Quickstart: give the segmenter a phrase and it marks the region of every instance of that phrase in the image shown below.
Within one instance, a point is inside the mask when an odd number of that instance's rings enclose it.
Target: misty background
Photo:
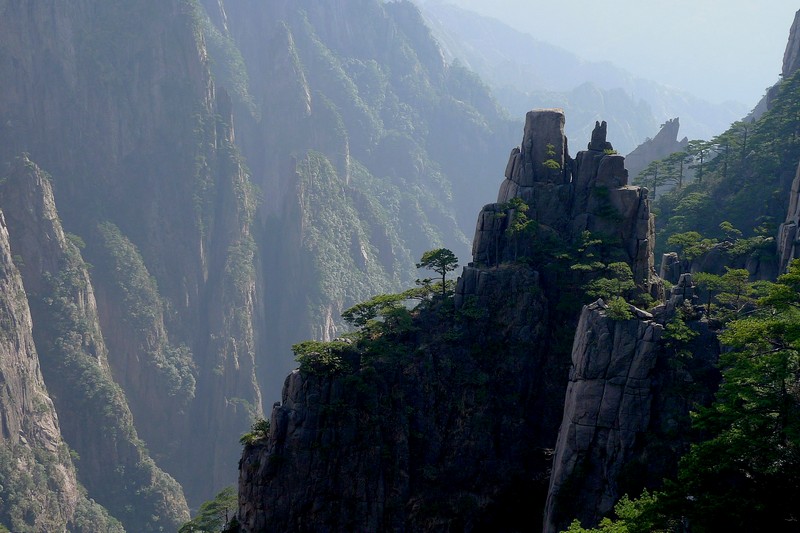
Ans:
[[[630,0],[614,0],[600,3],[581,0],[548,1],[538,0],[447,0],[447,2],[498,19],[519,31],[531,34],[537,39],[557,45],[590,61],[608,61],[637,75],[682,89],[715,103],[733,100],[752,107],[779,76],[781,64],[773,59],[781,57],[786,46],[788,26],[797,8],[796,1],[776,0],[764,3],[741,0],[676,0],[669,2]],[[442,0],[420,0],[421,4]]]

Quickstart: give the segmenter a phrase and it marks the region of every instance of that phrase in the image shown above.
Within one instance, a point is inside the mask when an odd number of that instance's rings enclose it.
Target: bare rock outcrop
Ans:
[[[790,30],[788,40],[783,59],[782,68],[782,78],[787,79],[793,75],[800,67],[800,9],[796,14]]]
[[[540,254],[536,246],[549,239],[567,243],[576,241],[585,231],[609,237],[621,247],[632,269],[637,285],[648,292],[659,292],[653,261],[654,225],[646,189],[629,186],[625,158],[615,153],[606,138],[606,123],[597,123],[587,150],[579,152],[574,160],[569,156],[567,140],[563,133],[564,119],[563,110],[534,110],[527,114],[522,145],[512,150],[496,203],[485,206],[479,216],[473,246],[473,260],[476,265],[490,266],[522,257],[534,258]],[[528,217],[536,222],[536,235],[521,240],[517,237],[509,237],[509,201],[518,197],[529,206]]]
[[[690,447],[690,411],[711,401],[720,379],[716,365],[720,351],[719,343],[697,304],[697,293],[690,274],[682,274],[663,303],[649,313],[630,306],[631,319],[613,318],[602,299],[583,308],[573,346],[570,378],[565,400],[564,415],[556,447],[544,521],[544,533],[563,532],[576,517],[585,527],[593,527],[608,514],[621,496],[659,487],[665,478],[676,474],[678,458]],[[692,339],[679,346],[664,337],[665,324],[681,319],[693,332]]]
[[[33,335],[33,323],[25,289],[18,267],[24,261],[11,249],[8,229],[4,215],[0,212],[0,477],[0,523],[14,531],[80,532],[103,531],[122,533],[123,529],[103,508],[87,498],[79,484],[67,444],[64,440],[53,400],[45,384]]]
[[[286,379],[281,403],[272,408],[270,438],[246,447],[241,460],[238,517],[243,531],[424,531],[513,530],[528,522],[517,510],[545,497],[549,446],[558,422],[554,415],[560,411],[557,379],[549,373],[551,353],[544,349],[548,308],[534,271],[510,264],[502,268],[466,274],[475,290],[468,306],[483,318],[472,319],[457,342],[444,340],[456,332],[430,315],[419,320],[429,328],[413,339],[391,339],[393,355],[348,360],[355,370],[344,375],[334,376],[297,370]]]
[[[688,138],[678,139],[680,125],[678,117],[668,120],[662,125],[658,133],[651,139],[646,140],[626,156],[626,165],[632,178],[634,178],[648,165],[653,161],[664,158],[673,153],[684,149],[688,143]]]
[[[795,177],[792,183],[788,210],[786,218],[779,228],[777,244],[779,260],[778,267],[779,274],[785,272],[788,265],[792,260],[800,257],[800,235],[797,230],[800,225],[800,165],[799,163]],[[796,26],[800,18],[800,12],[798,12],[798,17],[795,22]]]
[[[651,374],[655,366],[663,327],[650,319],[615,320],[607,315],[605,303],[601,300],[584,307],[576,333],[572,354],[573,361],[564,409],[564,416],[556,447],[547,504],[544,531],[550,533],[561,531],[564,523],[576,517],[585,523],[595,523],[612,508],[619,497],[617,482],[623,469],[633,456],[637,440],[649,426],[651,401]],[[564,502],[569,502],[567,514],[563,512]]]
[[[781,76],[782,80],[785,80],[792,76],[800,67],[800,10],[798,10],[795,15],[789,34],[783,58]],[[780,80],[776,84],[769,88],[764,96],[745,119],[746,121],[754,120],[758,120],[765,112],[769,110],[772,102],[778,96]]]
[[[281,402],[273,407],[269,437],[247,446],[241,460],[238,515],[243,531],[363,530],[390,531],[522,530],[530,526],[530,514],[538,514],[545,504],[552,449],[556,443],[567,388],[570,348],[578,315],[558,278],[571,276],[568,262],[553,271],[554,252],[540,246],[554,242],[568,252],[587,231],[607,235],[609,250],[631,265],[641,292],[660,286],[653,270],[652,247],[653,230],[646,190],[628,186],[623,158],[613,153],[603,124],[597,123],[588,149],[572,159],[563,133],[564,115],[560,110],[541,110],[528,113],[521,146],[512,151],[497,202],[480,211],[471,261],[456,283],[454,318],[423,305],[413,317],[412,333],[386,333],[380,353],[346,351],[345,370],[327,374],[306,369],[292,373],[286,381]],[[508,232],[517,197],[526,204],[537,231],[519,237]],[[636,311],[641,320],[653,319],[643,311]]]

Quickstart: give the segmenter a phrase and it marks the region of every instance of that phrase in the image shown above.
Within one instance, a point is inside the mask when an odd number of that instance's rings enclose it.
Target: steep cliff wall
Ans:
[[[568,154],[567,140],[563,133],[564,117],[562,110],[528,112],[522,145],[512,150],[506,170],[506,179],[501,185],[497,203],[487,205],[480,214],[473,246],[473,257],[476,264],[487,265],[528,256],[538,267],[552,259],[553,250],[540,249],[543,241],[558,241],[565,251],[580,240],[585,232],[602,238],[608,246],[607,256],[622,259],[631,266],[636,284],[646,292],[658,292],[653,260],[654,230],[646,190],[628,185],[628,176],[623,157],[614,153],[611,144],[606,139],[607,123],[596,123],[591,140],[586,150],[579,152],[574,160]],[[535,221],[535,233],[524,238],[521,251],[518,237],[511,237],[508,230],[513,216],[506,216],[508,202],[517,197],[530,206],[528,217]]]
[[[415,279],[414,262],[423,251],[446,242],[468,245],[464,233],[483,194],[497,185],[487,177],[512,130],[483,85],[465,69],[447,65],[411,3],[289,1],[257,3],[168,0],[45,2],[35,4],[12,0],[0,3],[0,76],[9,82],[0,85],[0,164],[13,163],[23,152],[49,172],[63,227],[86,245],[79,255],[94,266],[87,275],[78,261],[61,303],[83,302],[72,324],[57,332],[35,327],[38,342],[53,344],[64,335],[89,335],[83,345],[74,347],[93,372],[121,389],[108,392],[114,411],[131,411],[121,417],[126,442],[141,437],[159,468],[182,483],[189,500],[195,505],[232,480],[238,437],[261,412],[261,387],[275,395],[290,364],[289,345],[306,337],[333,338],[341,328],[341,309],[378,292],[397,289]],[[38,275],[25,276],[48,291],[59,288],[42,273],[59,272],[57,264],[37,265],[72,253],[69,245],[40,256],[30,246],[25,252]],[[80,472],[90,490],[100,468]],[[92,289],[82,293],[74,287],[84,282]],[[26,228],[42,237],[42,228]]]
[[[158,462],[186,486],[191,499],[197,503],[231,480],[238,436],[261,410],[260,390],[255,381],[255,282],[253,237],[250,228],[256,198],[235,145],[230,100],[212,84],[207,53],[193,1],[102,2],[88,0],[70,3],[46,2],[34,6],[15,0],[0,5],[0,72],[9,82],[0,87],[0,161],[12,161],[23,151],[53,174],[52,184],[65,226],[87,243],[83,254],[95,267],[91,279],[97,299],[97,311],[112,375],[123,386],[137,429]]]
[[[241,466],[239,521],[245,531],[430,531],[480,529],[506,530],[522,527],[529,520],[517,511],[544,497],[547,457],[543,445],[550,439],[540,430],[548,421],[529,416],[545,398],[539,392],[549,378],[540,366],[549,355],[535,345],[544,334],[541,324],[547,324],[547,307],[534,272],[510,265],[487,274],[481,283],[483,300],[474,302],[474,310],[485,318],[443,317],[434,309],[418,322],[427,325],[425,333],[384,338],[393,348],[360,354],[351,360],[352,370],[341,376],[295,371],[287,378],[282,403],[273,409],[269,440],[246,447]]]
[[[572,364],[565,400],[563,417],[555,450],[544,520],[544,533],[564,531],[575,518],[586,527],[593,527],[612,511],[614,505],[623,494],[639,495],[643,488],[656,488],[676,472],[678,460],[688,449],[691,441],[690,411],[701,405],[709,405],[720,380],[715,366],[720,352],[719,342],[703,316],[689,274],[684,274],[673,288],[666,302],[654,308],[652,314],[632,307],[630,319],[614,318],[602,300],[584,307],[576,331],[572,352]],[[691,338],[677,341],[673,328],[677,322],[689,329]]]
[[[474,212],[496,186],[495,179],[485,179],[497,170],[503,147],[512,141],[511,128],[479,80],[462,68],[448,66],[414,6],[408,2],[384,3],[368,0],[354,2],[286,1],[263,3],[222,2],[204,1],[208,19],[206,32],[219,83],[244,88],[232,92],[237,125],[237,142],[264,197],[257,214],[257,239],[262,255],[259,272],[264,302],[264,346],[279,346],[280,352],[264,349],[258,379],[277,397],[285,374],[293,367],[288,347],[306,338],[333,339],[342,329],[341,310],[378,292],[397,290],[414,281],[414,262],[426,250],[447,242],[459,255],[466,253]]]
[[[630,460],[638,437],[647,429],[651,409],[650,387],[651,373],[655,367],[662,327],[647,319],[613,320],[606,315],[602,300],[584,308],[577,328],[573,351],[573,361],[564,410],[564,419],[556,446],[545,520],[545,531],[549,533],[563,530],[563,519],[556,528],[555,509],[567,499],[570,511],[580,510],[578,517],[587,522],[596,522],[610,509],[620,496],[616,485],[622,469]],[[574,517],[566,512],[567,521]]]
[[[608,253],[628,263],[643,293],[658,285],[652,271],[652,222],[645,193],[628,185],[621,157],[609,154],[604,125],[597,124],[590,146],[572,161],[563,132],[564,116],[559,110],[543,110],[528,114],[522,146],[513,151],[499,202],[483,207],[476,231],[473,260],[458,280],[452,311],[447,301],[435,300],[419,307],[406,325],[331,347],[341,353],[343,365],[328,371],[307,365],[287,378],[281,403],[273,408],[269,437],[246,447],[241,462],[239,519],[245,531],[351,530],[355,529],[424,531],[473,530],[513,531],[527,528],[542,516],[551,456],[563,408],[571,343],[577,318],[571,297],[580,294],[581,276],[572,274],[568,263],[555,267],[588,232],[607,233]],[[536,222],[536,231],[520,239],[507,231],[515,215],[510,203],[515,197],[529,203],[528,215]],[[540,246],[555,239],[562,248]]]
[[[779,228],[777,241],[778,261],[778,271],[775,275],[785,272],[788,265],[792,260],[800,257],[800,235],[798,235],[798,226],[800,226],[800,165],[799,163],[791,188],[788,208],[785,220]],[[800,16],[795,20],[800,20]]]
[[[0,312],[2,319],[0,331],[0,477],[3,481],[0,487],[0,524],[12,531],[73,531],[86,533],[102,530],[122,532],[122,527],[101,507],[88,498],[77,480],[70,450],[62,437],[56,410],[44,382],[32,331],[33,322],[27,302],[25,289],[16,264],[22,262],[21,256],[12,255],[5,218],[0,212]]]
[[[790,28],[786,47],[784,53],[781,72],[781,78],[785,80],[791,77],[800,67],[800,11],[799,9]],[[767,90],[765,95],[746,118],[745,120],[758,120],[763,114],[769,110],[772,105],[773,100],[778,96],[780,81]]]
[[[125,397],[111,376],[108,353],[101,330],[93,288],[88,269],[75,242],[69,241],[61,226],[48,177],[24,155],[13,162],[0,185],[0,205],[4,206],[10,232],[12,250],[19,259],[22,276],[30,303],[34,337],[41,360],[42,373],[52,392],[66,443],[82,457],[78,477],[89,492],[89,496],[104,506],[130,530],[156,531],[161,527],[175,528],[188,518],[188,509],[180,486],[156,466],[138,437]]]

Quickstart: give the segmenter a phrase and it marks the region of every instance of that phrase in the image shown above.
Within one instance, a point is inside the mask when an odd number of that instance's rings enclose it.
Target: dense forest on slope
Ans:
[[[672,235],[689,231],[695,231],[709,238],[723,239],[727,236],[719,228],[720,223],[727,221],[747,236],[758,234],[774,236],[786,213],[790,189],[800,155],[800,79],[796,73],[778,86],[777,93],[768,111],[756,122],[737,121],[728,130],[709,140],[690,143],[689,149],[695,152],[692,163],[694,179],[685,186],[663,196],[658,203],[659,241],[663,247]],[[661,166],[668,171],[674,165],[674,159],[660,162]]]

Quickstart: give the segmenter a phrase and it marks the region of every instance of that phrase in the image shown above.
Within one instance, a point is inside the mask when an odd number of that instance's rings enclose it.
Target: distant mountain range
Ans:
[[[687,92],[638,77],[611,63],[587,61],[560,47],[538,40],[532,35],[520,32],[495,19],[483,16],[440,0],[415,0],[440,44],[447,59],[451,61],[457,60],[480,75],[490,87],[501,105],[513,116],[520,116],[530,109],[540,107],[563,107],[570,119],[566,126],[569,138],[584,139],[590,134],[595,120],[608,120],[616,149],[625,154],[658,131],[658,126],[671,118],[680,117],[684,135],[690,138],[709,138],[719,133],[748,112],[747,106],[734,102],[717,104],[706,101]]]

